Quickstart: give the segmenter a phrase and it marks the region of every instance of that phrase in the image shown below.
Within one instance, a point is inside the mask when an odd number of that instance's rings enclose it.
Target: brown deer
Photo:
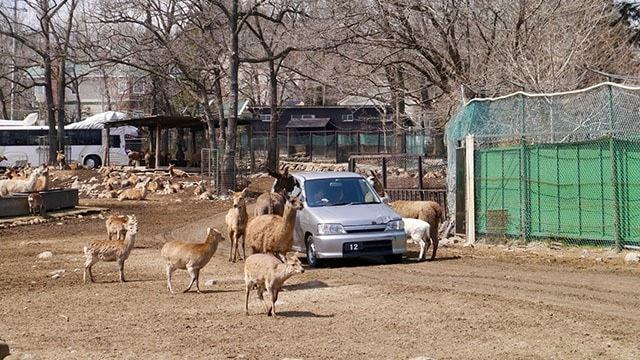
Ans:
[[[228,212],[225,219],[231,244],[230,243],[229,261],[236,262],[239,255],[238,245],[241,237],[242,239],[242,260],[246,259],[245,245],[246,233],[246,229],[248,221],[248,217],[245,198],[247,193],[248,188],[246,188],[240,192],[234,192],[229,189],[229,193],[233,196],[233,207]]]
[[[124,240],[107,240],[95,241],[84,247],[84,253],[86,258],[83,278],[86,283],[88,273],[91,282],[95,282],[91,270],[93,265],[99,261],[112,262],[116,262],[118,267],[120,283],[124,283],[125,279],[123,271],[124,267],[124,263],[128,258],[134,246],[136,236],[138,229],[138,222],[134,215],[127,216],[126,235]]]
[[[207,237],[205,243],[189,243],[178,241],[172,241],[165,244],[161,250],[161,256],[165,259],[166,263],[167,285],[171,293],[174,293],[172,287],[171,281],[172,273],[177,269],[186,269],[189,273],[191,277],[191,282],[188,288],[182,292],[188,292],[192,287],[195,282],[197,291],[200,294],[199,283],[199,274],[201,269],[206,266],[217,250],[219,242],[225,239],[217,229],[207,228]]]

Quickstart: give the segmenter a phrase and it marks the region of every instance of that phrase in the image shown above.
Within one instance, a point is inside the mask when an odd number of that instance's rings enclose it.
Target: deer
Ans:
[[[36,213],[41,216],[43,216],[45,212],[45,207],[44,198],[37,192],[33,192],[28,195],[28,202],[30,214],[35,215]]]
[[[61,170],[63,170],[65,163],[65,155],[63,150],[56,150],[56,161],[58,165],[58,169]]]
[[[133,248],[138,230],[138,223],[135,215],[127,215],[126,235],[124,240],[103,240],[95,241],[84,247],[84,253],[86,258],[83,279],[86,284],[88,274],[91,282],[94,282],[92,271],[92,266],[99,261],[112,262],[117,262],[120,283],[125,283],[124,270],[124,263],[128,258]]]
[[[269,175],[276,179],[271,192],[266,192],[262,194],[257,198],[254,210],[254,216],[258,216],[268,214],[282,215],[283,213],[286,200],[286,194],[292,192],[295,186],[295,179],[289,173],[286,165],[281,173],[276,171],[268,170]]]
[[[271,307],[265,303],[267,310],[267,316],[277,317],[275,306],[280,291],[285,281],[294,275],[304,273],[304,269],[300,261],[295,254],[289,257],[283,262],[277,258],[270,254],[253,254],[246,260],[244,269],[245,285],[245,315],[249,315],[248,306],[249,295],[252,289],[257,289],[258,298],[264,302],[264,292],[267,292],[271,301]]]
[[[177,269],[184,269],[188,271],[191,277],[191,281],[188,288],[183,291],[185,293],[189,291],[195,282],[197,293],[201,293],[199,286],[199,275],[202,268],[207,265],[211,258],[215,253],[218,247],[219,242],[225,239],[217,229],[207,228],[207,237],[204,243],[189,243],[178,241],[171,241],[165,244],[161,250],[161,256],[165,259],[166,265],[167,285],[170,292],[174,294],[171,281],[172,273]]]
[[[242,261],[246,258],[245,248],[246,230],[248,221],[248,217],[245,198],[248,190],[246,187],[243,191],[237,192],[229,191],[233,198],[233,207],[228,212],[225,219],[231,244],[230,243],[229,261],[236,262],[239,255],[238,245],[241,237],[242,239]]]

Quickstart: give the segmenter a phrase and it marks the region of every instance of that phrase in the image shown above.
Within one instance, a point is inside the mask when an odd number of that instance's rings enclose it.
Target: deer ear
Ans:
[[[231,196],[235,195],[235,192],[230,189],[228,191],[229,195],[233,195]]]
[[[242,192],[243,196],[247,194],[248,190],[248,187],[247,187],[243,189]]]
[[[282,173],[282,177],[288,177],[288,170],[289,170],[288,166],[285,166]]]

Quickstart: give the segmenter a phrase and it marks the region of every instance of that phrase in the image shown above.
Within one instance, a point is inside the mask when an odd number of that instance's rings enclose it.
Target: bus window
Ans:
[[[71,145],[101,145],[102,141],[101,134],[101,130],[96,130],[90,129],[92,130],[69,130],[68,135],[70,139]]]
[[[120,136],[118,135],[110,135],[110,148],[120,148],[121,142]]]

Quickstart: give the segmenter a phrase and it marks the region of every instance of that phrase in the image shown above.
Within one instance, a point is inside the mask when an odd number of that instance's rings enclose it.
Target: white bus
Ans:
[[[48,127],[42,126],[0,126],[0,155],[4,155],[8,160],[0,162],[0,167],[22,166],[28,163],[32,166],[47,162],[48,156],[48,148],[46,140],[48,133]],[[91,168],[99,167],[103,164],[106,144],[106,131],[101,129],[65,129],[66,142],[65,151],[66,162],[74,161]],[[116,135],[112,128],[109,151],[111,165],[128,165],[128,158],[126,151],[126,137],[124,131]]]

